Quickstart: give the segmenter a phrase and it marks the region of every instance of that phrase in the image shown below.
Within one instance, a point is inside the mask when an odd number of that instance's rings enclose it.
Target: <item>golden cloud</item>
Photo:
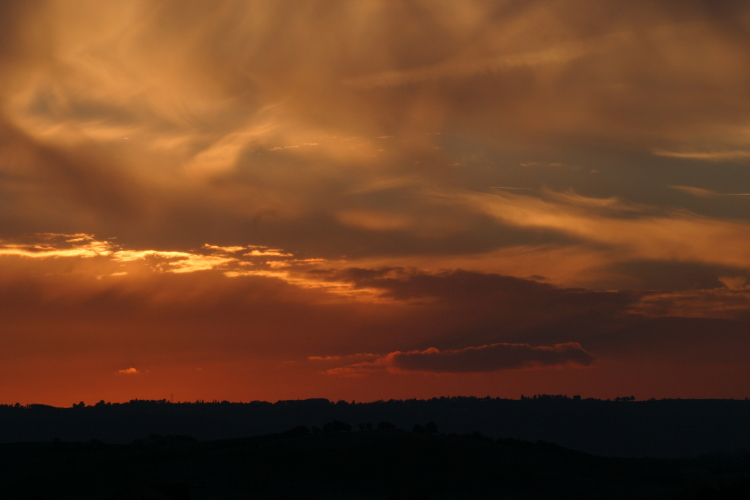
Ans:
[[[569,197],[563,202],[557,200],[505,193],[486,194],[466,193],[461,197],[477,210],[484,212],[507,224],[524,228],[554,231],[583,241],[607,246],[620,255],[620,259],[647,259],[656,260],[712,263],[743,268],[750,267],[750,258],[744,250],[750,243],[750,223],[718,220],[684,211],[670,211],[656,208],[620,206],[608,200],[579,197]],[[613,209],[610,213],[600,210],[595,210],[596,206]]]

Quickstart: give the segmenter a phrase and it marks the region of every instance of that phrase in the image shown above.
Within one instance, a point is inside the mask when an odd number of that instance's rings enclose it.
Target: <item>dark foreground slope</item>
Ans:
[[[115,499],[147,498],[154,499],[422,499],[660,499],[747,498],[750,484],[750,454],[696,459],[641,459],[603,458],[569,450],[544,442],[533,443],[515,440],[492,440],[481,435],[451,436],[401,431],[372,431],[308,434],[305,429],[296,429],[285,433],[241,439],[199,442],[177,437],[156,437],[131,445],[95,443],[16,443],[0,445],[0,492],[3,498],[26,499]]]
[[[189,435],[201,440],[215,440],[273,433],[301,425],[321,427],[323,423],[336,420],[348,423],[356,430],[361,423],[391,422],[401,429],[410,430],[414,425],[434,421],[441,432],[461,434],[476,431],[492,437],[513,438],[531,441],[546,440],[576,450],[604,456],[677,458],[695,456],[708,453],[750,450],[750,400],[686,400],[610,401],[566,398],[562,396],[542,396],[535,399],[514,400],[464,397],[386,401],[368,403],[330,402],[324,399],[296,401],[237,403],[172,403],[165,401],[133,401],[121,404],[99,403],[95,405],[58,408],[43,405],[17,406],[0,406],[0,442],[51,441],[56,438],[66,441],[88,441],[94,438],[107,443],[126,444],[153,433]]]

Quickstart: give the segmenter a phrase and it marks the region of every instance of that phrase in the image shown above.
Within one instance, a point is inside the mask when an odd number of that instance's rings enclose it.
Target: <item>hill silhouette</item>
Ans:
[[[322,428],[325,423],[337,421],[356,429],[386,422],[399,429],[410,430],[415,425],[433,421],[443,433],[463,434],[477,431],[489,437],[553,442],[570,449],[603,456],[676,458],[750,449],[750,400],[683,400],[675,399],[635,401],[625,397],[610,401],[541,395],[519,400],[493,398],[447,397],[424,400],[398,400],[358,403],[320,399],[243,403],[217,402],[171,403],[166,400],[153,401],[135,400],[121,404],[100,402],[93,405],[77,404],[70,408],[59,408],[42,405],[0,405],[0,442],[50,442],[55,439],[84,442],[94,439],[107,443],[126,444],[154,433],[164,435],[188,435],[203,441],[244,437],[280,432],[298,426]]]
[[[200,442],[191,437],[152,435],[128,445],[108,444],[97,441],[88,442],[8,443],[0,445],[0,488],[3,498],[24,499],[240,499],[370,499],[377,500],[480,499],[724,499],[745,498],[750,487],[750,453],[687,459],[647,459],[600,457],[571,450],[548,442],[490,438],[477,432],[457,436],[428,431],[380,430],[349,431],[337,423],[327,427],[330,432],[314,432],[306,427],[296,427],[282,433],[246,438]],[[431,423],[417,424],[425,429]]]

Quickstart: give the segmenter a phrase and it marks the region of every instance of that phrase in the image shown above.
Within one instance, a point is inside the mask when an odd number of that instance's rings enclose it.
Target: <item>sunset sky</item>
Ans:
[[[148,399],[252,401],[321,397],[361,401],[455,395],[511,397],[540,393],[600,397],[750,397],[750,2],[710,0],[360,0],[354,1],[22,0],[0,3],[0,403],[57,404]]]

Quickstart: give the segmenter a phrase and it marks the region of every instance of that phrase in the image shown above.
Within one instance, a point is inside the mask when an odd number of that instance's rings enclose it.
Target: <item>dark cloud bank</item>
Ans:
[[[576,342],[550,346],[541,346],[533,347],[527,344],[516,344],[500,343],[477,347],[471,347],[461,350],[443,351],[433,348],[423,351],[401,352],[391,353],[386,357],[394,368],[402,370],[447,373],[489,372],[507,369],[515,369],[531,367],[546,367],[573,364],[581,366],[589,366],[595,359]]]

